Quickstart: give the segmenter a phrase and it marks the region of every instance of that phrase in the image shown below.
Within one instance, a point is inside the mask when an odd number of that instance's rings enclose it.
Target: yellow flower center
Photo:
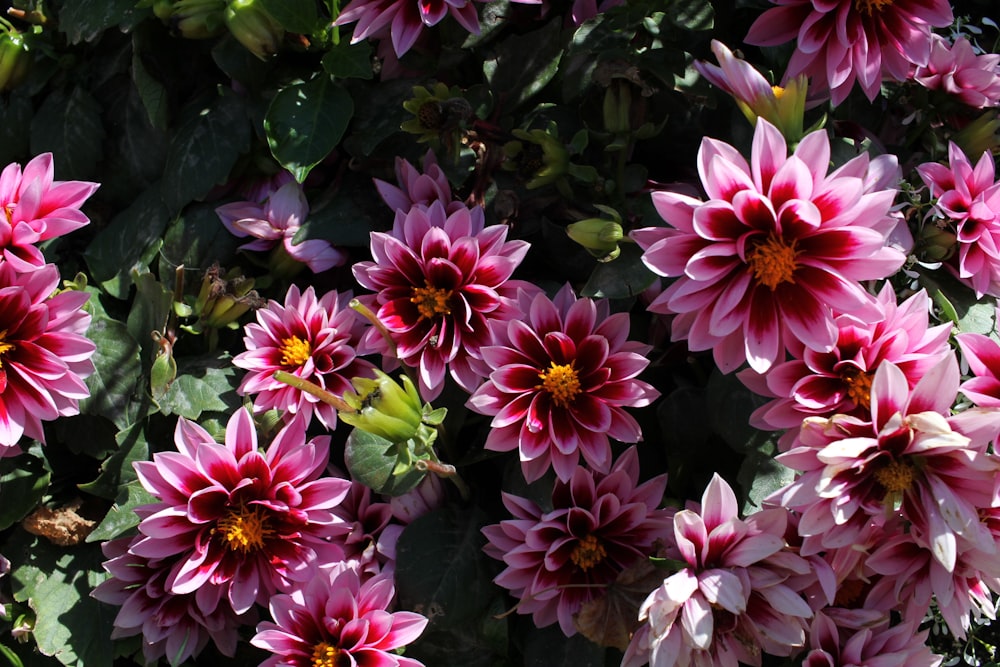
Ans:
[[[258,505],[247,506],[241,503],[238,507],[231,508],[226,515],[217,521],[214,531],[220,535],[224,545],[232,551],[239,551],[245,554],[251,551],[263,548],[265,538],[271,537],[274,533],[274,529],[269,526],[269,516],[266,509]]]
[[[344,667],[350,664],[350,659],[348,655],[336,647],[324,641],[322,641],[314,647],[311,663],[312,667]]]
[[[772,88],[773,93],[776,100],[780,100],[783,96],[785,92],[785,88],[777,85],[773,85]]]
[[[866,13],[869,17],[875,14],[880,13],[887,7],[893,5],[893,0],[855,0],[855,9],[860,13]]]
[[[873,374],[863,371],[854,367],[849,367],[840,373],[841,380],[847,385],[847,394],[858,406],[870,411],[871,403],[871,390]]]
[[[549,369],[538,374],[543,382],[535,388],[541,388],[548,392],[552,397],[553,402],[558,406],[564,408],[568,407],[581,390],[579,378],[577,372],[573,367],[573,363],[569,364],[557,364],[553,361]]]
[[[906,491],[911,486],[915,472],[913,468],[909,463],[902,461],[895,460],[874,472],[875,480],[889,493],[900,493]]]
[[[783,239],[772,233],[766,240],[755,245],[747,255],[747,262],[758,283],[765,285],[773,291],[780,284],[784,282],[795,283],[794,275],[798,266],[796,258],[800,251],[796,249],[795,239],[789,244]]]
[[[281,348],[282,355],[280,360],[282,365],[291,366],[302,366],[310,358],[311,352],[311,346],[309,342],[294,335],[283,340]]]
[[[0,330],[0,369],[3,365],[1,356],[15,349],[17,347],[12,343],[6,341],[7,330]]]
[[[410,301],[416,305],[421,319],[429,319],[441,315],[451,315],[450,302],[452,295],[452,291],[433,287],[428,282],[425,287],[413,287]]]
[[[593,534],[588,534],[586,537],[580,540],[570,555],[570,559],[577,567],[585,572],[601,562],[607,555],[605,548]]]

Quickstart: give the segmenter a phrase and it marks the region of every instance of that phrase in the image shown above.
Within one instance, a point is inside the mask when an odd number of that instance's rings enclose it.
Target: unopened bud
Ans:
[[[11,30],[0,34],[0,91],[8,91],[18,86],[27,76],[32,60],[27,41],[27,34]]]
[[[356,392],[346,392],[343,397],[344,401],[353,408],[355,412],[341,411],[338,415],[342,421],[362,430],[379,436],[392,442],[403,442],[415,436],[422,422],[423,412],[420,397],[411,380],[406,375],[402,377],[402,386],[385,373],[376,369],[374,379],[361,377],[351,379]]]
[[[223,11],[225,7],[225,0],[175,0],[169,19],[170,26],[173,31],[188,39],[207,39],[219,35],[224,27]]]
[[[619,244],[624,238],[624,230],[619,222],[596,218],[579,221],[568,225],[566,230],[570,238],[588,250],[593,256],[604,261],[609,261],[616,258],[620,252]]]
[[[225,9],[225,24],[236,39],[245,47],[261,60],[266,60],[277,52],[285,33],[283,26],[271,17],[261,5],[258,0],[232,0]]]

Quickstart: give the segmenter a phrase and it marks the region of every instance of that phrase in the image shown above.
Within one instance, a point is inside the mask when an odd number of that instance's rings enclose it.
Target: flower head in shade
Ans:
[[[426,208],[439,200],[449,214],[465,206],[462,202],[454,200],[449,181],[438,163],[433,150],[428,149],[424,156],[422,164],[423,173],[400,156],[395,159],[395,171],[397,186],[379,179],[375,179],[376,188],[381,198],[391,209],[405,213],[415,206]]]
[[[239,388],[239,393],[254,396],[254,411],[260,413],[274,408],[284,412],[287,418],[301,414],[307,423],[315,416],[327,429],[333,429],[338,421],[336,408],[301,390],[273,378],[275,371],[284,371],[315,384],[337,396],[352,390],[351,378],[374,375],[374,365],[359,358],[355,349],[366,327],[365,320],[349,307],[352,293],[331,291],[317,298],[313,287],[309,286],[303,291],[293,284],[287,291],[283,304],[270,300],[265,307],[256,311],[257,322],[245,325],[245,350],[233,359],[234,365],[248,371]]]
[[[261,667],[343,667],[358,665],[368,667],[422,667],[422,662],[398,655],[395,651],[414,641],[422,632],[428,621],[423,615],[407,611],[388,611],[394,595],[392,579],[384,574],[364,579],[350,565],[342,564],[334,567],[290,593],[273,596],[270,601],[271,621],[260,622],[251,643],[274,654],[262,663]]]
[[[942,36],[934,35],[929,61],[925,66],[917,67],[913,75],[914,80],[931,90],[941,90],[955,97],[965,105],[976,108],[994,107],[1000,104],[1000,54],[989,53],[977,55],[967,38],[960,36],[951,44]]]
[[[414,207],[407,212],[398,211],[392,233],[371,233],[371,249],[374,260],[354,264],[354,276],[360,284],[376,293],[377,317],[393,336],[399,361],[418,369],[419,394],[428,402],[441,394],[447,369],[460,386],[471,392],[481,378],[470,366],[470,360],[478,358],[480,348],[489,342],[489,322],[498,320],[503,321],[519,316],[516,298],[517,288],[526,283],[508,280],[527,252],[529,243],[522,241],[506,241],[507,227],[502,225],[485,226],[483,210],[462,208],[448,214],[442,202],[436,201],[426,208]],[[389,352],[378,332],[373,329],[366,334],[365,343],[374,351]]]
[[[737,57],[721,42],[713,39],[711,48],[719,63],[718,67],[703,61],[695,61],[695,69],[714,85],[732,96],[741,111],[751,124],[755,124],[758,117],[763,117],[777,127],[789,142],[796,142],[802,137],[807,88],[805,76],[793,77],[785,87],[772,86],[757,69],[747,62]]]
[[[795,39],[795,49],[785,75],[786,80],[800,74],[810,76],[813,93],[829,92],[833,104],[838,105],[845,100],[856,81],[870,101],[879,94],[882,80],[904,81],[908,79],[914,66],[927,65],[931,52],[931,28],[949,26],[954,19],[948,0],[771,0],[778,6],[767,10],[752,24],[745,42],[760,46],[775,46]]]
[[[687,339],[691,350],[713,349],[717,365],[727,373],[746,361],[760,374],[784,359],[786,348],[801,346],[821,352],[833,351],[839,336],[834,311],[876,316],[878,310],[858,281],[883,278],[895,272],[906,258],[903,252],[887,243],[898,222],[890,213],[896,191],[888,182],[899,171],[892,156],[881,156],[870,161],[866,152],[827,175],[831,147],[825,131],[810,132],[789,156],[784,138],[772,124],[760,117],[756,125],[750,164],[730,145],[706,137],[698,154],[699,173],[709,201],[671,192],[655,192],[652,196],[656,209],[669,226],[635,230],[632,235],[644,250],[643,261],[656,273],[677,279],[648,307],[655,312],[678,314],[672,321],[674,340]]]
[[[808,562],[785,548],[786,510],[778,508],[759,511],[743,519],[739,519],[737,500],[730,486],[716,473],[703,494],[700,512],[687,508],[674,515],[674,535],[684,568],[664,579],[662,585],[648,596],[640,609],[641,629],[635,633],[623,660],[622,667],[637,667],[648,662],[650,667],[701,666],[737,667],[738,663],[761,665],[761,650],[776,656],[788,656],[805,645],[806,621],[813,613],[794,584],[810,571]]]
[[[250,413],[240,408],[227,423],[224,445],[218,443],[202,427],[181,417],[175,432],[176,452],[157,452],[152,460],[134,464],[141,484],[159,500],[136,511],[142,518],[138,528],[143,537],[131,545],[130,553],[150,559],[176,558],[164,585],[173,594],[193,593],[203,587],[222,587],[235,613],[243,613],[256,602],[264,605],[275,592],[300,585],[314,575],[318,565],[340,560],[344,553],[328,540],[344,529],[331,510],[348,495],[350,481],[323,475],[329,455],[329,436],[320,436],[306,442],[304,422],[298,418],[282,428],[263,453],[258,448],[258,439]]]
[[[356,569],[362,574],[374,574],[379,572],[392,573],[395,563],[395,546],[401,527],[394,522],[390,503],[377,500],[371,488],[357,481],[352,481],[350,491],[343,501],[334,509],[334,513],[350,528],[335,540],[343,549],[345,561],[353,561]]]
[[[920,177],[929,188],[938,212],[955,226],[958,248],[957,258],[947,265],[962,281],[971,286],[979,297],[985,294],[1000,296],[1000,184],[995,181],[994,157],[988,152],[984,152],[975,166],[955,143],[949,142],[949,166],[938,163],[925,163],[916,167]]]
[[[435,26],[450,14],[469,33],[478,35],[480,31],[478,12],[471,0],[352,0],[341,11],[334,24],[338,26],[356,23],[351,40],[353,44],[368,38],[383,40],[389,37],[396,57],[402,57],[417,42],[425,28]]]
[[[79,413],[79,400],[91,395],[83,380],[93,372],[92,356],[95,350],[95,344],[85,336],[92,317],[81,308],[90,296],[85,292],[68,290],[54,294],[61,278],[55,265],[45,265],[23,273],[15,269],[15,262],[0,261],[0,457],[19,453],[18,443],[23,434],[45,443],[42,422]]]
[[[37,244],[73,231],[88,224],[90,219],[79,209],[100,185],[96,183],[81,181],[55,181],[52,153],[44,153],[30,160],[23,168],[17,163],[8,164],[0,174],[0,208],[4,214],[0,218],[0,260],[12,262],[18,270],[27,271],[44,264],[45,260]]]
[[[175,594],[168,591],[167,580],[176,559],[148,559],[128,552],[129,538],[121,538],[102,543],[103,554],[109,559],[102,566],[112,576],[94,588],[92,595],[98,600],[120,607],[115,619],[111,639],[141,635],[143,656],[147,664],[155,664],[163,657],[173,666],[199,654],[211,640],[223,655],[235,656],[240,626],[256,622],[256,613],[252,610],[241,617],[236,614],[220,595],[221,588],[205,586],[186,594]]]
[[[848,313],[836,316],[838,335],[836,346],[830,352],[820,352],[800,346],[793,347],[790,361],[779,363],[762,377],[748,369],[740,373],[740,378],[753,390],[762,395],[776,397],[755,412],[750,421],[757,427],[766,430],[790,429],[783,440],[793,438],[803,420],[808,416],[830,417],[836,414],[851,414],[863,419],[869,419],[871,383],[877,368],[883,361],[892,361],[904,374],[911,387],[939,361],[953,353],[949,341],[951,323],[929,327],[930,297],[922,290],[898,305],[892,285],[886,285],[875,299],[880,312],[875,320],[860,319]]]
[[[841,665],[858,665],[881,664],[914,667],[939,667],[943,656],[935,655],[925,643],[929,630],[917,631],[921,619],[909,619],[890,627],[887,622],[874,627],[862,627],[850,633],[841,628],[828,616],[818,612],[811,625],[808,650],[801,663],[803,667],[835,667]]]
[[[610,314],[606,300],[577,299],[568,283],[551,300],[544,294],[521,294],[525,316],[494,327],[494,343],[482,349],[483,363],[489,370],[489,377],[468,400],[467,405],[475,411],[493,417],[485,448],[496,451],[518,451],[526,480],[539,479],[551,465],[560,481],[569,481],[581,457],[592,469],[608,472],[611,461],[610,438],[629,443],[641,441],[641,428],[624,407],[645,407],[659,396],[659,391],[636,377],[647,367],[649,345],[627,340],[629,328],[628,313]]]
[[[585,603],[602,595],[605,587],[614,582],[620,573],[653,553],[655,540],[664,538],[669,530],[670,510],[658,509],[666,484],[666,476],[662,475],[639,485],[639,462],[635,447],[630,447],[615,463],[608,475],[577,467],[568,481],[555,483],[552,495],[552,510],[544,510],[533,501],[504,493],[503,503],[515,518],[482,529],[489,542],[483,549],[492,557],[503,561],[506,567],[494,581],[519,599],[518,613],[531,614],[535,625],[541,627],[558,622],[563,633],[569,637],[577,632],[574,617]]]
[[[916,544],[930,551],[947,572],[954,571],[961,544],[968,543],[982,549],[995,550],[994,539],[980,523],[979,511],[994,507],[1000,461],[986,449],[1000,431],[1000,411],[968,410],[952,416],[950,411],[959,387],[959,371],[955,355],[948,355],[928,371],[911,390],[905,374],[893,363],[885,360],[877,369],[872,383],[870,421],[838,414],[829,419],[807,418],[793,449],[777,457],[781,463],[801,473],[792,483],[771,495],[768,501],[803,513],[797,531],[805,536],[817,536],[824,545],[838,547],[853,543],[870,519],[898,514],[910,525],[909,535]]]
[[[256,239],[239,247],[244,250],[265,251],[276,249],[279,258],[288,257],[291,261],[307,265],[314,274],[343,264],[347,257],[345,253],[333,247],[326,240],[312,239],[297,243],[293,240],[309,212],[308,203],[300,185],[293,180],[285,183],[269,194],[262,202],[252,201],[237,201],[217,207],[216,212],[225,227],[237,237],[252,237]],[[273,259],[272,266],[291,271],[283,259]]]

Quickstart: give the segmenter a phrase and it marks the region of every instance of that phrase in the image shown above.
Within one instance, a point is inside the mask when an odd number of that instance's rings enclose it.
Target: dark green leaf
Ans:
[[[134,510],[138,507],[156,502],[157,498],[145,490],[139,482],[135,481],[123,487],[123,496],[114,504],[101,522],[87,537],[86,542],[102,542],[120,537],[140,523],[140,519]]]
[[[484,615],[457,628],[433,625],[427,628],[415,642],[407,647],[405,655],[420,661],[425,665],[460,665],[464,667],[495,667],[502,664],[508,648],[507,619],[502,617],[507,610],[504,606],[504,600],[494,596],[492,606]]]
[[[397,79],[372,85],[357,81],[351,81],[351,92],[356,105],[356,110],[351,126],[351,133],[344,142],[345,148],[354,154],[368,156],[383,142],[395,134],[400,133],[400,125],[407,119],[413,116],[403,108],[403,102],[413,96],[413,87],[417,82],[406,79]]]
[[[737,476],[737,480],[744,489],[746,496],[741,512],[744,516],[760,510],[763,504],[764,499],[772,493],[792,482],[795,476],[795,471],[776,461],[774,457],[777,452],[774,441],[766,441],[753,448],[745,458]]]
[[[977,299],[974,292],[946,271],[942,270],[937,272],[921,274],[919,280],[931,296],[942,320],[951,321],[963,333],[979,333],[987,336],[994,332],[996,324],[996,300],[988,296]]]
[[[335,45],[323,57],[322,64],[326,72],[332,76],[340,78],[349,78],[372,79],[373,75],[371,46],[366,42],[351,44],[345,40],[339,44]]]
[[[356,175],[347,174],[339,191],[333,196],[312,210],[293,239],[295,244],[312,239],[323,239],[335,246],[356,247],[367,247],[370,242],[370,233],[383,228],[392,218],[391,211],[378,199],[372,196],[370,179],[360,177]]]
[[[714,8],[709,0],[671,0],[665,13],[676,26],[688,30],[698,31],[711,29],[714,24]]]
[[[311,81],[292,85],[283,89],[276,94],[267,111],[264,124],[269,146],[276,160],[293,174],[301,184],[311,169],[330,154],[340,141],[353,114],[354,105],[351,96],[339,85],[332,82],[328,76],[320,75]]]
[[[58,89],[47,97],[33,118],[30,135],[31,152],[36,153],[53,152],[56,177],[61,180],[77,179],[86,180],[94,176],[96,166],[103,156],[103,142],[105,134],[101,119],[101,108],[91,94],[78,85],[68,94]]]
[[[191,202],[203,198],[215,185],[226,182],[238,158],[250,148],[250,128],[245,109],[245,102],[235,94],[224,91],[216,97],[191,104],[185,111],[169,145],[162,184],[162,194],[169,210],[175,213]]]
[[[143,63],[142,54],[137,45],[134,46],[131,71],[136,88],[148,116],[149,121],[152,126],[159,129],[166,129],[168,122],[169,102],[168,93],[164,85],[150,74]]]
[[[100,473],[94,481],[78,485],[82,491],[100,497],[113,500],[122,495],[123,487],[138,479],[132,465],[136,461],[146,460],[149,456],[149,447],[144,430],[144,422],[139,422],[117,433],[115,440],[118,447],[115,453],[103,462]]]
[[[562,18],[555,18],[539,30],[519,36],[510,36],[498,44],[493,54],[484,61],[483,68],[485,76],[503,109],[508,112],[520,106],[544,88],[556,75],[562,55],[563,44],[560,38]]]
[[[524,650],[524,667],[603,667],[604,662],[605,649],[595,644],[579,634],[566,638],[556,624],[543,628],[530,628],[527,633]]]
[[[236,410],[242,403],[235,390],[239,383],[237,371],[228,355],[216,356],[209,355],[195,358],[181,358],[178,362],[177,377],[158,401],[161,412],[166,415],[176,414],[193,420],[198,419],[203,412],[224,412]]]
[[[581,290],[581,295],[596,298],[604,298],[617,299],[634,297],[649,287],[658,278],[642,261],[642,251],[635,243],[622,243],[620,256],[611,261],[597,264],[590,278]]]
[[[29,97],[15,91],[8,96],[0,96],[0,117],[4,118],[0,126],[0,164],[7,164],[21,159],[29,150],[29,137],[33,111],[32,104]]]
[[[126,321],[127,328],[132,337],[141,345],[143,361],[151,362],[155,357],[159,347],[155,339],[155,335],[162,335],[168,323],[168,318],[172,310],[173,294],[148,271],[140,273],[133,270],[132,281],[136,288],[136,296]]]
[[[19,456],[0,460],[0,530],[5,530],[22,519],[37,506],[47,491],[51,474],[46,470],[41,460],[25,452]]]
[[[406,447],[405,443],[395,444],[388,440],[377,435],[355,428],[348,437],[345,447],[345,463],[352,478],[376,491],[388,495],[400,495],[414,488],[423,478],[425,474],[413,467],[398,475],[392,475],[399,459],[399,447]]]
[[[138,12],[135,0],[74,0],[62,4],[59,14],[59,27],[65,32],[70,43],[76,44],[85,41],[94,41],[104,30],[128,21],[133,20],[132,14]]]
[[[294,33],[309,34],[317,29],[318,17],[315,0],[258,0],[268,14],[286,30]]]
[[[713,424],[713,429],[731,447],[738,452],[748,452],[753,451],[770,436],[750,426],[749,422],[752,412],[769,400],[753,393],[733,374],[724,374],[716,370],[708,380],[706,395],[709,423]]]
[[[140,405],[142,370],[139,345],[121,322],[107,317],[94,317],[86,335],[96,343],[96,350],[92,359],[96,370],[85,381],[91,393],[90,397],[80,401],[80,409],[82,413],[104,416],[121,429],[134,422]]]
[[[173,288],[175,271],[179,266],[184,266],[187,291],[197,292],[198,285],[189,281],[200,280],[201,276],[215,261],[227,269],[235,260],[237,246],[246,241],[236,237],[226,229],[215,212],[215,205],[196,204],[185,209],[182,215],[172,222],[166,232],[159,255],[159,274],[165,285]]]

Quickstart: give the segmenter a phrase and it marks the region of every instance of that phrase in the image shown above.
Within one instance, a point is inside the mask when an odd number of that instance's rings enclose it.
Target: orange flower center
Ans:
[[[601,562],[607,555],[605,548],[593,534],[588,534],[586,537],[580,540],[570,555],[570,559],[577,567],[585,572]]]
[[[772,232],[766,240],[755,245],[747,255],[747,261],[752,272],[758,283],[765,285],[773,291],[780,284],[784,282],[795,283],[794,275],[798,266],[796,258],[800,251],[796,249],[795,239],[789,244]]]
[[[780,100],[783,96],[785,92],[785,88],[777,85],[773,85],[772,88],[773,93],[776,100]]]
[[[2,356],[7,353],[15,349],[17,347],[12,343],[6,341],[7,330],[0,330],[0,369],[3,365],[2,360]]]
[[[867,14],[869,17],[875,14],[881,13],[885,8],[893,5],[893,0],[855,0],[855,8],[857,12]]]
[[[214,531],[220,535],[224,545],[232,551],[239,551],[245,554],[251,551],[263,549],[265,539],[272,536],[275,532],[273,528],[269,526],[270,519],[267,509],[257,505],[253,505],[249,507],[242,503],[237,507],[229,509],[226,515],[217,521]]]
[[[349,656],[336,647],[324,641],[322,641],[314,647],[311,663],[312,667],[345,667],[351,664]]]
[[[877,482],[889,493],[900,493],[906,491],[911,485],[913,481],[915,473],[913,468],[909,463],[902,461],[895,460],[874,472],[874,475]]]
[[[425,287],[413,287],[410,301],[416,305],[421,319],[429,319],[441,315],[451,315],[450,300],[452,296],[452,291],[433,287],[427,282]]]
[[[294,335],[283,340],[280,348],[282,355],[280,360],[282,365],[291,366],[302,366],[310,358],[311,352],[311,346],[309,342]]]
[[[849,397],[859,406],[866,410],[870,410],[871,404],[871,389],[873,377],[872,373],[866,372],[854,367],[849,367],[840,373],[841,380],[847,385],[847,392]]]
[[[568,407],[575,398],[581,392],[579,377],[572,364],[557,364],[553,361],[549,369],[538,374],[543,382],[535,388],[542,388],[551,395],[554,403],[558,406],[564,408]]]

